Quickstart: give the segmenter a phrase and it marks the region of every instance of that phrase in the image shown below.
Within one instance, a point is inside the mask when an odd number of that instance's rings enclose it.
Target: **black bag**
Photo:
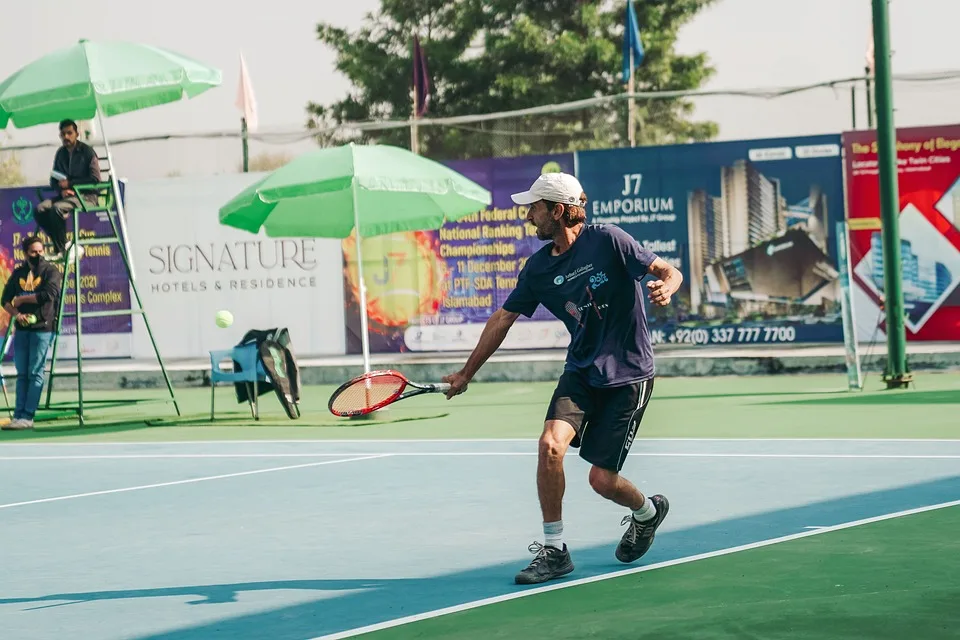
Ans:
[[[300,398],[300,381],[299,368],[293,350],[288,330],[284,328],[275,328],[267,330],[249,330],[236,346],[255,345],[258,353],[258,358],[268,376],[268,380],[258,384],[258,397],[273,389],[289,418],[295,419],[301,416],[298,405]],[[244,403],[250,400],[247,383],[234,383],[238,403]]]

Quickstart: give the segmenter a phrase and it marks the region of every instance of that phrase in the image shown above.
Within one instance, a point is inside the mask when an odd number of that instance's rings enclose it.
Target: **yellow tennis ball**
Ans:
[[[218,327],[222,328],[226,328],[232,325],[234,319],[233,314],[229,311],[225,310],[221,310],[216,313],[215,321]]]

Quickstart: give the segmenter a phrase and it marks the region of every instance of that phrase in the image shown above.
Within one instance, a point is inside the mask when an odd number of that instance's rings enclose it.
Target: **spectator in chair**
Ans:
[[[14,340],[14,356],[17,375],[15,411],[11,422],[1,428],[7,430],[30,429],[40,400],[44,383],[44,370],[46,358],[54,336],[62,286],[62,274],[55,264],[44,260],[44,244],[38,236],[32,235],[24,239],[22,244],[25,260],[13,270],[0,295],[0,305],[9,315],[15,327]]]
[[[91,185],[101,182],[101,174],[98,157],[94,149],[79,139],[77,123],[68,119],[60,122],[59,128],[62,145],[55,155],[50,183],[52,189],[59,190],[59,196],[45,200],[38,205],[35,217],[40,228],[52,241],[57,259],[68,251],[66,217],[80,206],[80,195],[74,190],[75,185]],[[88,206],[98,206],[98,192],[89,192],[82,195]]]

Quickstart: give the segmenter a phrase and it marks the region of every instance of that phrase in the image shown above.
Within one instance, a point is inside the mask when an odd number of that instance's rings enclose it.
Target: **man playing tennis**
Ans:
[[[653,390],[654,364],[640,281],[650,274],[656,279],[645,284],[650,302],[665,307],[683,282],[680,272],[615,225],[585,225],[586,197],[577,178],[565,173],[541,174],[528,191],[511,195],[516,204],[528,206],[527,220],[536,227],[538,239],[551,241],[532,255],[520,272],[516,286],[502,306],[489,317],[478,343],[461,370],[442,379],[452,386],[446,395],[448,399],[465,391],[470,380],[502,343],[519,314],[530,318],[540,303],[565,324],[571,335],[565,366],[550,403],[539,443],[537,486],[543,519],[544,543],[535,542],[530,549],[537,557],[515,577],[518,584],[540,583],[566,575],[575,569],[567,546],[563,541],[562,502],[565,486],[563,459],[569,445],[580,449],[580,456],[590,463],[589,484],[599,495],[631,510],[621,523],[629,525],[616,550],[616,557],[627,564],[640,558],[651,547],[655,532],[666,516],[670,505],[663,495],[645,496],[620,473]]]

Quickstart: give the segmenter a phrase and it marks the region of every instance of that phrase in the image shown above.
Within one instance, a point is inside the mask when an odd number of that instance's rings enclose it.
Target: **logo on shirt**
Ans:
[[[584,287],[588,300],[586,304],[577,305],[577,303],[568,300],[565,305],[565,309],[577,322],[578,326],[582,327],[585,321],[584,314],[592,312],[601,321],[605,320],[602,311],[608,309],[609,305],[605,303],[599,305],[592,296],[590,285]]]
[[[563,275],[557,275],[553,281],[555,285],[559,286],[560,285],[565,281],[565,279]]]
[[[591,263],[586,265],[579,267],[565,276],[567,281],[572,280],[580,276],[593,270],[594,268],[593,264]]]
[[[596,289],[608,281],[608,277],[606,276],[604,272],[600,271],[594,275],[589,278],[590,286],[594,290]]]
[[[27,277],[18,279],[22,292],[35,292],[37,288],[41,285],[42,279],[38,276],[34,276],[33,272],[28,272]]]

